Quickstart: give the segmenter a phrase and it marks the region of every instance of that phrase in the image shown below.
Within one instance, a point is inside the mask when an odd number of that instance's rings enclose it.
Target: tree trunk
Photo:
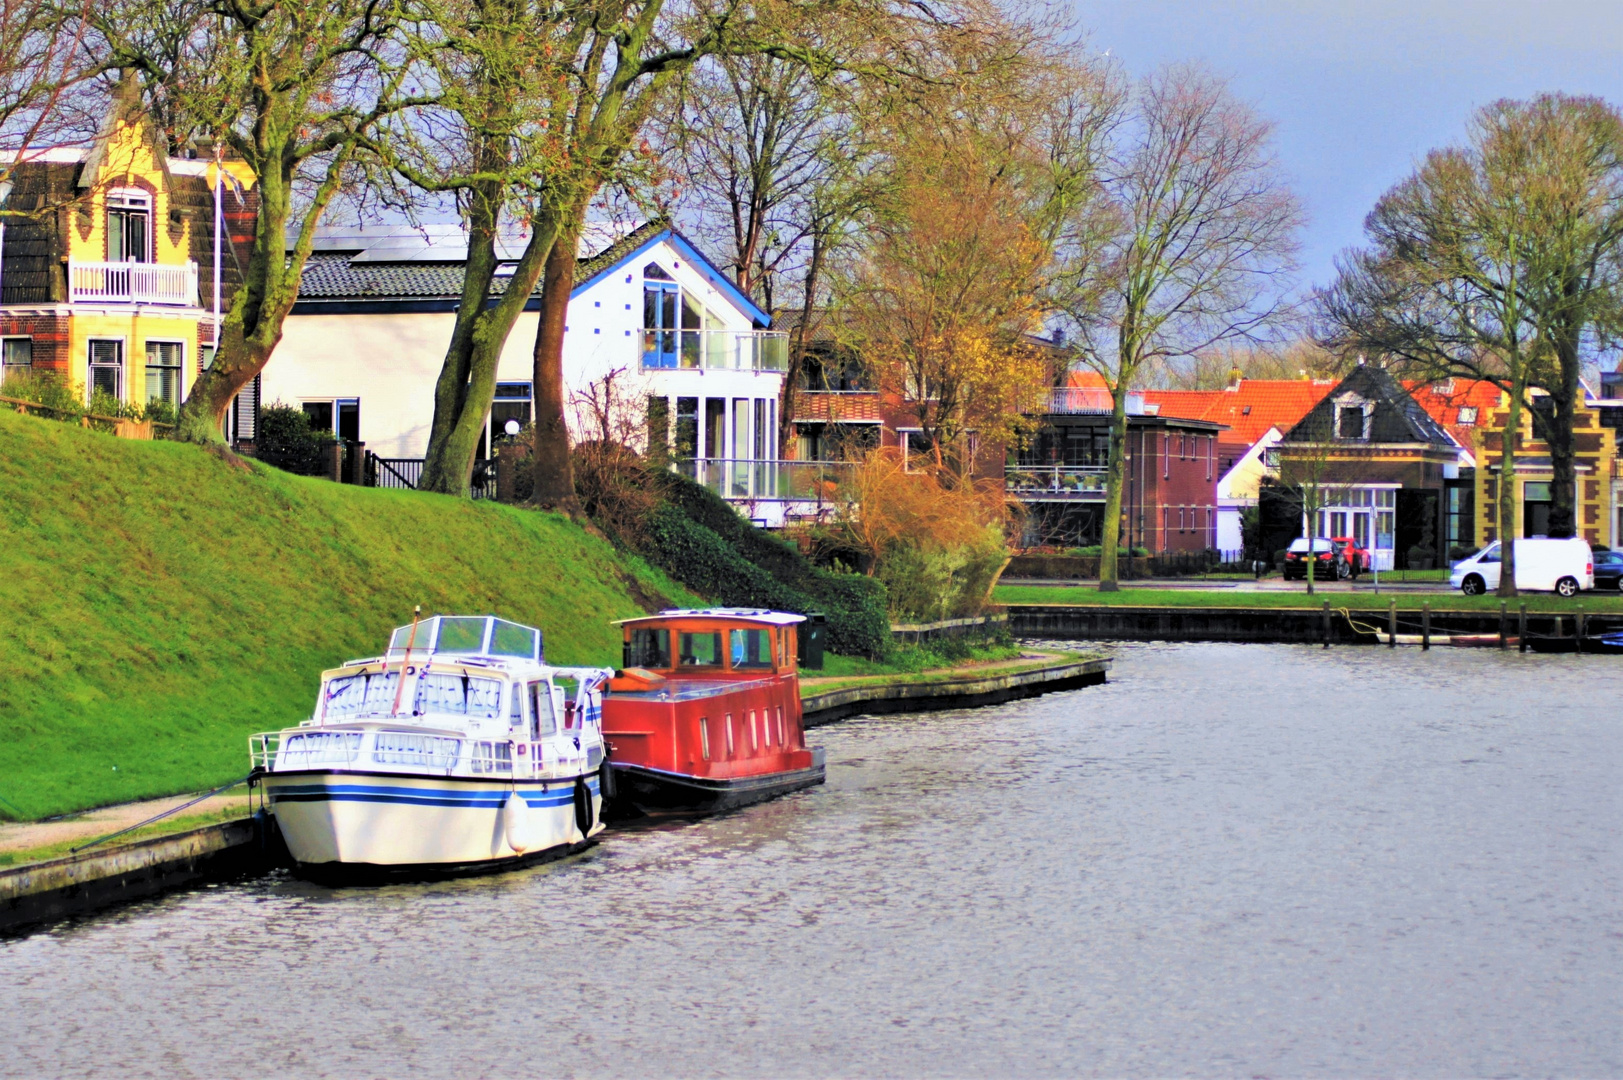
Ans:
[[[1118,555],[1125,469],[1127,421],[1126,414],[1127,388],[1126,383],[1119,380],[1113,391],[1113,407],[1109,435],[1106,499],[1101,530],[1101,548],[1099,592],[1119,592]]]
[[[533,357],[533,373],[536,416],[534,427],[534,482],[531,506],[564,510],[573,516],[579,513],[574,484],[564,397],[562,357],[568,307],[576,259],[578,222],[572,220],[568,228],[560,229],[546,262],[542,288],[539,323]]]
[[[798,382],[803,372],[812,315],[814,310],[817,281],[820,275],[824,247],[822,233],[813,234],[811,256],[804,282],[800,320],[790,344],[788,361],[780,403],[778,433],[779,457],[783,456],[782,447],[790,445],[794,435],[794,416],[799,393]]]
[[[1512,598],[1518,595],[1515,580],[1514,542],[1517,532],[1515,486],[1515,468],[1516,440],[1520,432],[1522,400],[1526,380],[1515,380],[1513,384],[1502,441],[1501,467],[1498,489],[1498,533],[1501,549],[1501,569],[1497,595],[1503,598]],[[1486,468],[1487,463],[1484,459],[1481,467]]]
[[[1573,423],[1581,373],[1581,359],[1575,339],[1557,341],[1557,352],[1560,366],[1558,379],[1559,391],[1554,394],[1553,422],[1546,436],[1551,455],[1552,477],[1548,534],[1552,538],[1577,536],[1575,449],[1573,433]]]

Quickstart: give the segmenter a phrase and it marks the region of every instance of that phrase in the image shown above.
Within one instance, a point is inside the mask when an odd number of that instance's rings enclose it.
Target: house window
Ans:
[[[3,345],[0,345],[0,384],[14,375],[25,375],[31,372],[32,360],[32,340],[28,337],[3,338]]]
[[[933,443],[923,431],[918,429],[903,429],[898,432],[904,454],[905,467],[912,471],[915,467],[915,461],[923,463],[918,467],[926,467],[933,458],[934,450]]]
[[[107,199],[107,256],[109,262],[152,262],[150,248],[151,196],[140,190],[116,190],[109,193]]]
[[[312,431],[330,433],[338,438],[353,441],[359,441],[359,399],[303,400],[301,407],[308,419]]]
[[[89,358],[88,390],[91,395],[105,394],[121,401],[123,397],[123,354],[124,344],[122,340],[102,339],[93,339],[88,342]]]
[[[1363,403],[1338,405],[1336,412],[1336,435],[1337,439],[1364,441],[1368,439],[1368,421],[1369,413]]]
[[[184,345],[180,342],[150,341],[146,343],[146,401],[164,401],[176,406],[180,404],[181,382],[181,370],[183,365]]]
[[[1281,450],[1276,446],[1274,447],[1269,447],[1264,450],[1264,459],[1265,467],[1271,469],[1279,469],[1281,461]]]
[[[679,459],[691,459],[698,456],[699,417],[699,399],[695,397],[679,397],[677,401],[675,436],[675,456]]]
[[[1457,423],[1462,426],[1469,426],[1474,425],[1477,421],[1478,411],[1476,407],[1466,406],[1462,406],[1458,412]]]

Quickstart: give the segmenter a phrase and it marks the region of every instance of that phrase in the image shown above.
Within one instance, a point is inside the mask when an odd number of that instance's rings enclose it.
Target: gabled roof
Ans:
[[[1447,431],[1422,408],[1402,385],[1384,368],[1366,364],[1357,367],[1332,389],[1286,434],[1284,442],[1291,443],[1334,441],[1335,408],[1338,399],[1350,394],[1372,403],[1368,443],[1425,443],[1454,450],[1457,444]]]
[[[1272,380],[1242,379],[1222,390],[1202,391],[1145,391],[1145,402],[1158,405],[1161,415],[1205,420],[1223,424],[1230,429],[1219,438],[1220,445],[1233,449],[1252,446],[1273,428],[1288,431],[1328,394],[1334,384],[1329,380]]]
[[[323,229],[304,270],[299,301],[457,302],[461,295],[467,251],[467,238],[458,225],[371,229]],[[651,221],[625,230],[597,223],[583,234],[571,296],[577,296],[601,279],[663,241],[667,241],[701,274],[760,326],[770,325],[770,316],[748,298],[694,246],[663,221]],[[518,259],[528,238],[515,233],[498,238],[497,254],[505,263]],[[491,283],[490,296],[501,296],[511,279],[499,274]]]
[[[1463,449],[1472,449],[1472,432],[1487,420],[1489,412],[1499,407],[1502,393],[1498,385],[1484,380],[1453,379],[1429,383],[1405,381],[1403,385],[1420,406],[1456,440]],[[1468,420],[1462,420],[1461,409],[1475,409],[1475,414],[1466,413]]]

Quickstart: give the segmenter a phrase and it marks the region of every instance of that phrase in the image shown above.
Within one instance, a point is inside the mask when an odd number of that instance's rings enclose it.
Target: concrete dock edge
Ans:
[[[1105,657],[1054,664],[1012,673],[957,678],[925,683],[890,682],[849,687],[807,696],[802,700],[804,726],[809,729],[830,724],[856,714],[884,714],[982,706],[1105,682],[1110,660]]]

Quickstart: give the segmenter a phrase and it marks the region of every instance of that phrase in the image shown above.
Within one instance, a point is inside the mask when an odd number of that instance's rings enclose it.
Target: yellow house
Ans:
[[[1618,442],[1613,409],[1603,409],[1580,391],[1573,417],[1576,482],[1575,501],[1576,535],[1592,543],[1616,544],[1620,538],[1612,533],[1611,522],[1618,465]],[[1533,435],[1532,410],[1524,407],[1517,441],[1514,482],[1519,535],[1526,537],[1546,534],[1553,476],[1548,444]],[[1502,404],[1476,433],[1476,489],[1477,535],[1484,544],[1500,538],[1497,498],[1503,471],[1503,429],[1509,407]]]
[[[250,173],[241,162],[228,161],[218,219],[214,195],[216,165],[205,157],[171,157],[137,101],[124,94],[112,110],[92,145],[27,150],[0,185],[0,205],[11,212],[0,226],[0,354],[6,378],[28,371],[59,376],[91,398],[141,407],[154,399],[177,405],[213,350],[215,220],[222,220],[220,303],[228,303],[252,238],[256,198]]]

